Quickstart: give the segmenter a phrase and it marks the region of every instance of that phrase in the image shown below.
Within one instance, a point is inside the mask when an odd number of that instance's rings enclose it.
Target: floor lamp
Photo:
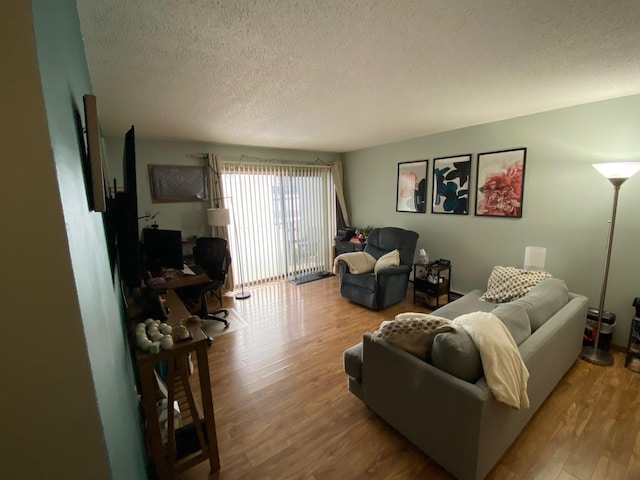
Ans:
[[[597,365],[606,366],[613,364],[613,356],[608,352],[600,350],[598,346],[603,315],[610,261],[615,223],[617,208],[619,190],[621,185],[629,178],[640,170],[640,162],[611,162],[592,165],[611,182],[614,188],[613,206],[609,228],[609,232],[606,251],[606,257],[604,273],[602,282],[597,324],[597,330],[593,346],[584,346],[581,353],[580,358]]]
[[[231,219],[230,210],[227,208],[210,208],[207,210],[208,222],[210,226],[217,226],[219,227],[231,225]],[[236,246],[238,262],[238,267],[241,286],[241,292],[234,295],[236,299],[245,299],[251,296],[251,292],[245,292],[244,289],[242,262],[240,256],[239,248],[237,246],[239,239],[237,232],[237,226],[235,220],[233,223],[235,231],[236,241]]]

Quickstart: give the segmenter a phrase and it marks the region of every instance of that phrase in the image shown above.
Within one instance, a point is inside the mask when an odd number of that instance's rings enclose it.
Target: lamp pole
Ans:
[[[613,364],[613,357],[611,353],[603,351],[598,348],[604,309],[610,262],[617,207],[620,186],[624,180],[615,183],[610,179],[614,186],[614,194],[612,214],[609,226],[609,233],[607,243],[605,267],[601,287],[597,324],[597,330],[593,346],[587,346],[583,347],[580,357],[588,362],[603,366],[608,366]]]
[[[232,197],[218,197],[211,200],[216,202],[216,208],[212,208],[208,209],[209,224],[212,226],[229,226],[229,211],[231,212],[232,222],[234,227],[235,239],[235,243],[234,241],[238,262],[238,266],[241,288],[241,292],[234,294],[235,299],[246,299],[250,297],[252,293],[244,291],[244,284],[242,263],[242,259],[240,254],[239,239],[236,219],[235,214],[233,209],[219,208],[219,200],[228,199],[232,200]],[[219,222],[211,217],[215,217],[215,212],[226,211],[227,212],[223,221]]]
[[[251,292],[245,292],[244,289],[243,273],[242,262],[239,251],[240,250],[238,233],[237,224],[235,220],[235,214],[233,214],[233,225],[234,225],[236,249],[238,254],[238,260],[241,288],[241,292],[234,295],[235,299],[246,299],[251,296]]]

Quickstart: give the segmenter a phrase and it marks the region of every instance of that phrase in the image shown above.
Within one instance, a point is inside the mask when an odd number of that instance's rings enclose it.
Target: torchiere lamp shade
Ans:
[[[625,180],[629,178],[639,171],[640,171],[640,162],[609,162],[603,163],[593,164],[593,167],[597,169],[600,173],[608,179],[618,179]]]

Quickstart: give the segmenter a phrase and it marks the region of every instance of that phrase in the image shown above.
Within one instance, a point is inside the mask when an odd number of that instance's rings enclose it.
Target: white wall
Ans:
[[[522,267],[525,245],[547,247],[546,269],[555,276],[566,280],[570,290],[590,296],[590,306],[598,307],[609,221],[613,197],[613,186],[592,167],[592,163],[608,161],[640,161],[640,96],[631,96],[432,135],[345,154],[345,182],[350,214],[354,226],[399,226],[417,231],[420,235],[417,248],[425,248],[433,259],[442,257],[452,260],[452,289],[463,293],[484,287],[494,264]],[[526,146],[527,152],[522,219],[479,217],[473,216],[475,196],[472,191],[469,216],[431,214],[432,158],[461,154],[473,153],[471,190],[476,186],[476,153]],[[605,310],[618,314],[613,343],[626,346],[634,296],[640,296],[640,216],[637,209],[640,204],[640,173],[622,185],[621,189]],[[429,159],[428,214],[395,212],[397,162]]]

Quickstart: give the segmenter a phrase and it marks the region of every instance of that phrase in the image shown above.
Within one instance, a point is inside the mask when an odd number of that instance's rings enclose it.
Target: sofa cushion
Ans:
[[[543,271],[528,270],[524,270],[513,267],[496,266],[493,269],[487,284],[487,290],[481,298],[483,300],[499,303],[508,302],[524,296],[533,287],[541,281],[552,276],[548,273]]]
[[[544,280],[530,290],[527,295],[514,301],[513,303],[521,306],[526,310],[529,317],[532,332],[534,332],[559,310],[568,303],[569,298],[568,289],[565,282],[559,279],[553,278],[549,278]]]
[[[483,370],[480,355],[471,337],[466,331],[461,328],[456,328],[454,331],[437,334],[434,339],[431,352],[432,364],[439,369],[468,382],[474,383],[483,376]]]
[[[433,311],[432,314],[452,320],[459,316],[470,312],[479,311],[490,312],[495,308],[497,304],[479,300],[483,293],[482,290],[474,290],[461,297]]]
[[[391,266],[398,266],[400,263],[400,258],[399,251],[396,249],[380,257],[376,262],[374,268],[374,273],[377,273],[380,269]]]
[[[410,313],[399,314],[394,320],[382,322],[379,329],[372,334],[373,341],[382,339],[424,360],[430,358],[433,339],[438,333],[450,330],[450,320],[432,315],[428,314],[408,312]]]
[[[362,354],[363,346],[362,342],[351,347],[344,352],[344,370],[349,376],[359,380],[362,378]]]
[[[510,303],[505,303],[497,306],[491,313],[500,319],[509,331],[515,342],[518,345],[531,335],[531,328],[529,316],[525,308],[521,305]]]

